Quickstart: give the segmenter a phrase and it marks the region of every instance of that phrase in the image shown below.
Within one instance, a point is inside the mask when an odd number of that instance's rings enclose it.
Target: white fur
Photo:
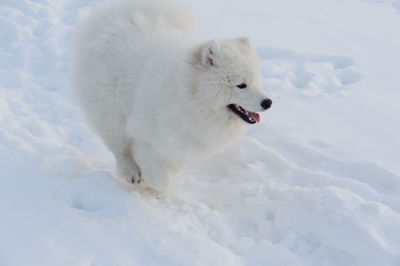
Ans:
[[[191,38],[195,23],[190,14],[178,5],[164,1],[150,0],[115,1],[96,10],[78,26],[75,44],[74,83],[78,98],[90,125],[114,154],[120,175],[130,180],[133,176],[137,181],[141,173],[144,183],[157,189],[162,189],[183,166],[194,159],[212,154],[222,149],[243,134],[247,124],[227,109],[227,104],[234,103],[254,112],[263,111],[259,103],[266,97],[261,90],[259,61],[251,46],[250,41],[246,38],[200,42]],[[245,89],[238,89],[236,85],[245,82],[249,86]]]

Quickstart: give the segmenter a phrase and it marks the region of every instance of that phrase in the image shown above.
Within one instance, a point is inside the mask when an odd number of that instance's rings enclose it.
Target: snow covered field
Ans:
[[[2,0],[0,4],[0,200],[0,266],[53,265],[105,266],[152,265],[356,265],[364,266],[400,265],[400,0],[318,0],[242,1],[236,0],[188,1],[198,15],[200,38],[250,36],[263,63],[263,87],[274,102],[272,109],[262,115],[262,123],[251,127],[247,135],[227,151],[188,168],[178,176],[168,193],[157,195],[120,183],[110,176],[114,163],[110,154],[86,126],[79,112],[69,86],[71,40],[74,26],[79,17],[102,1],[88,0],[42,0],[22,1]]]

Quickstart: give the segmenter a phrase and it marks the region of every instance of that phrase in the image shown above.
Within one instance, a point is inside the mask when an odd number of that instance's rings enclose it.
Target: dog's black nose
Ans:
[[[261,106],[265,109],[269,109],[270,108],[272,104],[272,100],[270,99],[265,99],[261,102]]]

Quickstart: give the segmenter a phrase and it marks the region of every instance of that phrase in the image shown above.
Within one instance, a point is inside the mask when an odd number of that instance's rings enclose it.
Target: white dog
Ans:
[[[261,90],[260,63],[247,38],[216,40],[201,42],[193,40],[194,22],[190,13],[175,4],[157,0],[131,1],[114,1],[96,10],[78,26],[75,46],[74,83],[78,98],[90,124],[114,155],[120,175],[134,183],[143,180],[145,184],[156,189],[162,189],[183,166],[194,159],[213,154],[222,149],[243,134],[246,126],[260,121],[259,112],[268,109],[272,102]]]

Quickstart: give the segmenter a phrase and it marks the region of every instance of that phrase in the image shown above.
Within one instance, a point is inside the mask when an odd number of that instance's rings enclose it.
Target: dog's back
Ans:
[[[158,0],[116,0],[107,5],[103,5],[93,12],[78,25],[74,45],[74,63],[73,84],[78,98],[90,124],[105,141],[108,147],[113,146],[105,139],[116,138],[110,136],[110,132],[123,131],[124,123],[132,105],[133,88],[142,86],[144,82],[157,84],[157,76],[161,80],[163,71],[156,71],[161,68],[169,69],[172,61],[181,56],[184,49],[179,49],[178,45],[186,46],[184,42],[177,42],[178,38],[185,39],[182,35],[186,35],[194,30],[195,22],[191,13],[173,2]],[[174,55],[172,50],[176,50],[180,54]]]

